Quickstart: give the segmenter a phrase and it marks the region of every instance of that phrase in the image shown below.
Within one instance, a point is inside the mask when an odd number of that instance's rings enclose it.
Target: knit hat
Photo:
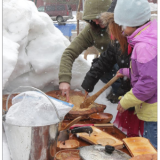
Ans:
[[[101,13],[106,12],[109,8],[111,4],[112,1],[110,0],[85,0],[83,15],[83,20],[88,20],[99,19]]]
[[[114,12],[114,19],[116,23],[122,26],[134,27],[143,25],[146,22],[150,20],[151,16],[150,6],[148,0],[117,0],[117,3]]]

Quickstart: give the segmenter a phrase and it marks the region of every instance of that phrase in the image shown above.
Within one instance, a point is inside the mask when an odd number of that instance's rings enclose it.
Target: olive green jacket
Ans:
[[[107,34],[106,29],[102,29],[101,32],[102,33],[99,33],[91,29],[90,25],[88,24],[83,30],[72,42],[65,50],[62,56],[60,65],[59,76],[59,83],[64,82],[70,83],[72,76],[71,72],[73,63],[78,56],[85,50],[89,47],[94,46],[95,46],[100,53],[101,53],[107,49],[107,45],[109,44],[110,40],[108,33]],[[99,18],[100,13],[107,11],[111,3],[111,0],[86,0],[85,2],[83,15],[83,19],[86,20],[90,20]]]

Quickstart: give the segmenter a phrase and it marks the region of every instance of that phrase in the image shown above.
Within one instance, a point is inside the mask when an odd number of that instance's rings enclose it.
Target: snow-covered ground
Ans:
[[[50,90],[54,90],[58,85],[58,74],[60,61],[62,54],[65,49],[70,43],[67,38],[65,38],[61,32],[54,26],[52,21],[48,15],[44,13],[36,11],[37,9],[32,1],[24,0],[3,0],[3,94],[11,93],[10,92],[19,86],[32,86],[40,89],[45,92]],[[88,61],[85,60],[81,54],[76,60],[73,66],[72,74],[71,89],[82,89],[81,84],[87,71],[89,70],[93,56],[89,56]],[[105,104],[107,107],[105,111],[106,112],[113,114],[112,123],[114,120],[117,112],[116,108],[118,104],[113,104],[109,102],[106,98],[107,94],[109,93],[111,88],[109,88],[95,101],[98,103]],[[3,133],[3,160],[10,160],[10,157],[7,144],[6,139],[4,132]],[[90,95],[95,93],[105,85],[100,80],[95,87],[94,91]],[[69,21],[75,21],[75,18]]]

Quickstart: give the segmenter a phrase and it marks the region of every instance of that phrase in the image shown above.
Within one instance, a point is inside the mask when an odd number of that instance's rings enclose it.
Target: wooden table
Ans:
[[[98,128],[105,132],[106,132],[119,139],[122,140],[122,139],[127,137],[125,134],[116,127],[114,126],[110,127],[96,127]],[[87,142],[76,137],[76,135],[70,134],[69,139],[74,139],[78,141],[79,141],[80,145],[80,147],[84,146],[88,146],[91,145],[91,144]],[[78,124],[92,124],[90,120],[86,120],[78,122]],[[60,128],[61,126],[62,128],[66,126],[70,121],[68,120],[64,120],[61,124]],[[125,145],[123,149],[119,149],[122,151],[126,153],[131,156],[131,155],[126,147],[125,148]],[[57,152],[61,149],[57,148]]]
[[[112,127],[97,127],[100,129],[105,132],[106,132],[117,138],[121,140],[124,138],[126,138],[126,135],[124,133],[114,126]],[[77,138],[75,135],[71,134],[70,135],[69,139],[74,139],[78,141],[79,141],[80,145],[80,147],[83,146],[87,146],[91,145],[91,144],[82,140]],[[3,109],[6,110],[6,98],[7,100],[8,95],[3,95]],[[81,121],[77,124],[91,124],[93,123],[89,120],[83,120],[85,121]],[[64,120],[61,124],[61,126],[62,128],[66,126],[70,121],[66,120]],[[122,151],[126,153],[131,156],[131,155],[126,147],[125,148],[125,145],[123,149],[119,149]],[[8,106],[9,108],[11,105],[11,101],[12,97],[16,96],[15,95],[14,93],[10,99]],[[61,149],[57,148],[56,152],[57,152]]]

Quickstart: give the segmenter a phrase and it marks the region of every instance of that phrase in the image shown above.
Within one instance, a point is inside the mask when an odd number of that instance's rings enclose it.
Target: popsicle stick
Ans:
[[[95,127],[102,127],[109,126],[113,126],[113,123],[109,123],[107,124],[94,124]]]

